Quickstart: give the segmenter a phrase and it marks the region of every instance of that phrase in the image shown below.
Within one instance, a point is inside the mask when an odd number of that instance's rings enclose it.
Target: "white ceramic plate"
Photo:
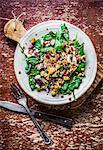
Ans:
[[[24,36],[20,41],[21,46],[25,46],[25,48],[27,48],[30,40],[33,38],[31,37],[41,37],[50,31],[54,31],[55,33],[59,29],[61,24],[64,23],[65,23],[69,30],[70,38],[70,39],[74,39],[78,34],[78,39],[80,43],[84,42],[85,43],[84,50],[86,55],[86,59],[87,63],[85,73],[86,73],[86,77],[83,79],[82,83],[79,88],[80,89],[75,90],[75,95],[76,99],[77,99],[87,91],[87,90],[91,85],[95,77],[97,69],[97,60],[95,50],[93,45],[90,39],[89,38],[82,30],[75,26],[69,23],[63,21],[57,20],[53,20],[49,21],[43,22],[35,26],[34,26],[29,30],[27,32]],[[57,97],[52,97],[50,93],[48,96],[46,92],[40,92],[32,91],[29,86],[27,73],[26,75],[25,70],[25,63],[24,56],[21,52],[19,45],[17,45],[14,58],[14,68],[17,79],[20,85],[25,92],[34,99],[42,103],[54,105],[66,104],[74,100],[73,95],[67,95],[62,98],[61,95],[55,96]],[[21,72],[21,74],[18,73]],[[71,101],[70,99],[71,97]]]

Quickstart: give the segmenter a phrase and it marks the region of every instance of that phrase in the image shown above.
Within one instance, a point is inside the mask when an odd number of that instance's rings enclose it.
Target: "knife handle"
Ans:
[[[68,118],[55,115],[44,112],[39,111],[35,111],[35,117],[42,119],[43,119],[54,122],[55,123],[59,124],[65,127],[71,128],[72,126],[72,119]]]

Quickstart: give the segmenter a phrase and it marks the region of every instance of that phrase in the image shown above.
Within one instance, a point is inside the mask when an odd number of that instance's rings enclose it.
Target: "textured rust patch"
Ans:
[[[26,116],[21,115],[0,109],[0,150],[4,149],[5,150],[73,150],[71,149],[80,150],[103,150],[103,88],[101,83],[94,92],[80,108],[71,114],[72,113],[68,111],[62,112],[53,112],[55,113],[62,114],[65,116],[71,116],[74,120],[75,124],[71,130],[62,127],[48,122],[40,121],[44,126],[44,130],[49,134],[53,141],[53,144],[49,146],[44,145],[41,138],[39,136],[30,119]],[[74,24],[81,28],[83,31],[87,33],[93,42],[97,52],[98,62],[103,65],[103,0],[73,0],[69,1],[65,0],[35,0],[37,1],[29,0],[10,0],[4,1],[6,0],[0,0],[0,16],[3,17],[12,18],[11,10],[14,10],[15,14],[18,15],[23,11],[27,12],[26,13],[25,24],[25,28],[28,29],[34,25],[45,20],[58,19],[64,20]],[[7,21],[0,20],[0,57],[3,59],[0,59],[0,98],[15,102],[15,101],[10,92],[10,86],[12,82],[17,82],[15,78],[13,67],[13,60],[16,43],[4,37],[3,30],[4,25]],[[34,107],[34,109],[45,110],[46,108],[42,106],[35,101],[28,97],[29,99],[29,105]],[[24,17],[21,18],[24,19]]]

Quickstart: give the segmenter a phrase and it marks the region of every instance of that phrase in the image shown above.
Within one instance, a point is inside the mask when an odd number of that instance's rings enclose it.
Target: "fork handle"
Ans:
[[[47,135],[42,129],[40,125],[37,121],[35,117],[33,116],[32,111],[31,113],[28,107],[29,106],[25,106],[25,108],[27,112],[31,118],[37,129],[39,133],[43,140],[44,140],[45,144],[51,144],[51,140]],[[23,105],[23,107],[24,107],[24,106]]]

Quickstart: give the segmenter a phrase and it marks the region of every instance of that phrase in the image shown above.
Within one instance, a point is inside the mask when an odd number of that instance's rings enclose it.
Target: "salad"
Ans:
[[[85,77],[86,57],[84,51],[84,43],[80,43],[77,38],[77,37],[73,40],[70,39],[69,35],[69,31],[66,25],[65,24],[61,24],[60,29],[55,33],[51,31],[47,34],[37,39],[35,37],[31,39],[31,44],[26,51],[25,49],[24,51],[26,64],[25,71],[26,72],[28,76],[28,80],[31,90],[44,91],[48,92],[46,93],[51,93],[52,97],[53,96],[60,94],[64,95],[71,94],[76,88],[77,90],[82,82],[82,78]]]

